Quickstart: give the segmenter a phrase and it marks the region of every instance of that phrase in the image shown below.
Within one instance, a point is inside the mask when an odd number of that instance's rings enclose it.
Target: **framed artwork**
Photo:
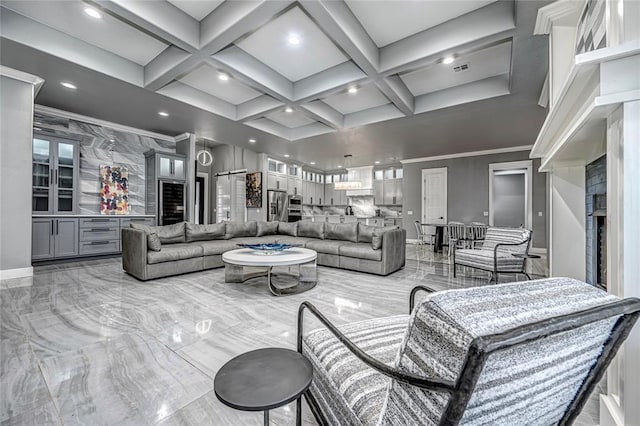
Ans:
[[[125,167],[106,165],[99,165],[99,171],[101,206],[101,214],[106,215],[125,215],[129,214],[128,185],[128,171]]]
[[[246,208],[262,208],[262,172],[256,172],[252,173],[246,173]]]

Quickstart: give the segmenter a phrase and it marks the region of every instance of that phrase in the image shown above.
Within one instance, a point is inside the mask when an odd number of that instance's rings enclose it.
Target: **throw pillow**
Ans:
[[[287,235],[296,237],[298,234],[298,222],[290,222],[292,223],[284,222],[278,222],[278,235]]]
[[[185,236],[185,222],[176,223],[176,224],[161,226],[151,226],[132,223],[129,227],[141,230],[148,234],[153,233],[157,234],[162,244],[182,243],[186,241]]]
[[[358,223],[326,223],[326,238],[331,240],[335,240],[348,241],[356,243],[358,242]]]
[[[298,236],[311,238],[324,239],[325,226],[325,222],[313,222],[305,221],[299,223],[298,228]]]
[[[221,239],[225,239],[226,227],[226,223],[210,224],[200,224],[186,223],[186,242],[199,241],[203,241]]]
[[[226,239],[236,238],[241,237],[255,237],[257,233],[257,226],[256,221],[250,221],[248,222],[226,222]]]
[[[155,233],[146,233],[147,241],[147,246],[148,250],[155,251],[161,251],[161,242],[159,236]]]
[[[378,227],[366,225],[359,223],[358,226],[358,242],[372,243],[373,231],[377,229]]]
[[[372,234],[372,247],[375,251],[376,250],[380,249],[382,246],[382,242],[383,234],[386,232],[397,229],[399,228],[395,226],[388,226],[386,227],[373,227],[375,228]]]
[[[269,235],[277,235],[278,231],[278,222],[265,222],[259,221],[261,222],[257,222],[257,237]]]

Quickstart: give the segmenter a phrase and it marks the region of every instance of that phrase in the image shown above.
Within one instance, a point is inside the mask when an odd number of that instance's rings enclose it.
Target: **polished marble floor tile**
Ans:
[[[262,277],[239,284],[224,283],[224,269],[218,269],[142,282],[124,273],[118,258],[66,263],[36,267],[33,279],[0,284],[2,354],[0,386],[3,393],[1,424],[148,424],[179,425],[257,425],[262,423],[262,413],[248,413],[231,409],[219,402],[212,391],[213,378],[221,366],[231,358],[249,350],[270,346],[296,348],[297,310],[302,301],[310,301],[333,322],[339,324],[408,312],[409,291],[416,285],[426,285],[438,290],[488,285],[488,274],[470,269],[460,270],[457,278],[452,277],[448,256],[408,245],[405,269],[385,277],[322,267],[318,268],[319,284],[307,293],[277,298],[270,294]],[[271,412],[272,425],[294,425],[295,406],[291,404]],[[581,424],[592,424],[597,418],[597,398],[595,394],[580,418]],[[318,321],[307,314],[304,327],[308,331],[319,326]],[[304,424],[317,424],[305,403]],[[532,263],[533,271],[544,272],[546,263],[543,259]],[[500,276],[501,283],[525,278],[506,274]]]
[[[213,389],[213,380],[154,339],[146,339],[134,334],[123,334],[43,361],[43,373],[65,424],[155,424]]]

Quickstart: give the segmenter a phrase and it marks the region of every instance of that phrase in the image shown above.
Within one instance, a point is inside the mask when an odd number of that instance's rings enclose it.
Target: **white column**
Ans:
[[[185,134],[183,139],[176,141],[176,153],[185,155],[186,159],[185,171],[186,175],[186,198],[187,212],[186,217],[189,222],[193,223],[195,220],[195,185],[196,163],[196,138],[194,134]]]
[[[615,111],[608,119],[607,186],[607,205],[608,215],[607,226],[608,240],[607,279],[608,291],[620,297],[640,297],[640,232],[640,101],[626,103]],[[640,328],[637,324],[608,370],[608,394],[600,396],[600,422],[601,426],[618,425],[640,425],[640,345]]]
[[[586,274],[586,258],[584,250],[576,250],[576,247],[586,247],[585,222],[585,166],[567,167],[554,169],[550,175],[550,228],[549,258],[550,276],[556,276],[569,277],[584,281]]]

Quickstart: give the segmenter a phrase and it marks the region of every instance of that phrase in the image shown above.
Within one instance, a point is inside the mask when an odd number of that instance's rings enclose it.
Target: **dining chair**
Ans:
[[[455,248],[464,248],[465,242],[465,236],[466,228],[464,223],[454,221],[450,221],[447,226],[448,240],[449,240],[448,247],[448,255],[451,256],[452,252]]]
[[[469,244],[468,248],[475,249],[478,243],[482,244],[485,237],[487,231],[488,225],[482,222],[471,222],[469,226],[470,233]]]
[[[426,244],[434,244],[434,240],[435,236],[434,234],[426,234],[424,231],[423,226],[419,221],[415,221],[414,224],[416,231],[418,241],[418,245],[422,247]]]

